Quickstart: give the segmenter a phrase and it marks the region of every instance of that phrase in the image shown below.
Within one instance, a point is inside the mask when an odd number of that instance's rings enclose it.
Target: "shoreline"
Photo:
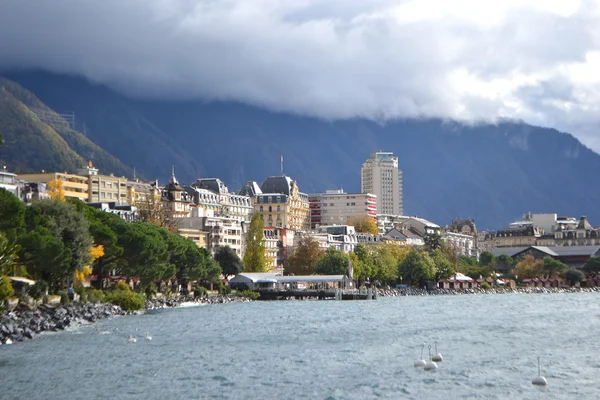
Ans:
[[[251,302],[248,298],[233,296],[217,295],[197,298],[185,295],[175,299],[157,299],[147,300],[144,309],[137,311],[127,311],[116,305],[108,303],[88,303],[74,302],[64,305],[51,306],[43,304],[32,310],[26,309],[18,309],[0,314],[0,345],[10,344],[36,338],[43,332],[59,332],[72,327],[91,324],[101,320],[119,316],[134,315],[157,309],[176,308],[186,304],[200,305],[221,304],[237,302]]]
[[[463,289],[434,289],[430,290],[413,288],[407,289],[377,289],[378,296],[383,297],[418,296],[463,295],[492,294],[539,294],[578,293],[585,293],[600,292],[600,287],[580,288],[576,287],[566,288],[554,288],[532,287],[524,288],[497,288],[483,289],[479,288]]]

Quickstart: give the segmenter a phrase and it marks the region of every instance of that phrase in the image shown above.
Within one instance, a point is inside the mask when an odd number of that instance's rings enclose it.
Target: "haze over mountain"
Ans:
[[[266,176],[279,174],[281,154],[285,159],[285,173],[297,180],[301,190],[309,193],[340,187],[348,191],[360,191],[360,166],[370,153],[379,149],[392,151],[399,156],[404,175],[405,210],[407,214],[423,216],[441,224],[449,224],[452,218],[474,218],[480,228],[500,228],[527,211],[550,212],[576,216],[586,214],[592,223],[600,220],[600,193],[596,176],[600,166],[600,156],[583,145],[572,136],[555,130],[514,123],[468,125],[436,119],[406,119],[380,124],[364,119],[332,121],[274,112],[233,102],[171,101],[129,99],[102,86],[89,84],[84,79],[38,72],[14,73],[6,75],[33,92],[46,104],[60,112],[74,111],[79,120],[85,121],[89,138],[125,163],[150,177],[168,178],[173,164],[180,180],[188,183],[199,177],[220,177],[232,190],[239,189],[246,180],[262,181]]]

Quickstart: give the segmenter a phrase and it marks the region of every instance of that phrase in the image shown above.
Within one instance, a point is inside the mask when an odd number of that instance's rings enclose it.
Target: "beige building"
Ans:
[[[64,194],[66,198],[73,198],[81,200],[85,202],[89,201],[89,190],[88,177],[73,174],[53,172],[47,174],[44,170],[42,173],[24,174],[19,174],[17,178],[27,183],[43,183],[47,185],[50,181],[56,180],[60,180],[62,183]]]
[[[203,209],[198,211],[198,215],[212,215],[238,219],[240,221],[249,222],[254,211],[252,201],[249,196],[241,195],[230,193],[226,185],[219,178],[202,178],[195,181],[190,187],[185,189],[194,197],[195,208]]]
[[[398,157],[395,157],[392,152],[384,152],[380,151],[371,154],[369,159],[364,162],[361,169],[361,193],[373,193],[377,198],[377,214],[382,214],[403,215],[403,195],[402,172],[399,168]]]
[[[248,196],[252,198],[254,208],[254,212],[259,213],[264,222],[265,227],[273,227],[290,229],[296,231],[310,231],[310,211],[308,197],[305,193],[300,192],[296,182],[289,177],[285,176],[274,176],[266,179],[260,187],[255,182],[251,181],[246,183],[240,192],[240,195]]]
[[[245,250],[245,242],[247,226],[245,222],[241,222],[234,218],[230,218],[211,216],[201,216],[199,217],[191,217],[181,218],[177,220],[177,232],[183,236],[192,238],[200,247],[205,247],[213,256],[217,247],[228,246],[235,250],[239,257],[243,257]]]
[[[377,196],[369,193],[346,193],[342,190],[328,190],[323,194],[313,194],[309,195],[309,199],[311,215],[311,228],[315,229],[319,226],[345,225],[350,217],[357,216],[370,216],[376,219]]]
[[[116,177],[113,175],[100,175],[98,169],[93,167],[91,161],[88,166],[77,171],[77,174],[81,176],[87,177],[88,189],[88,195],[87,202],[106,202],[127,203],[127,196],[128,192],[127,187],[127,178],[123,177]]]

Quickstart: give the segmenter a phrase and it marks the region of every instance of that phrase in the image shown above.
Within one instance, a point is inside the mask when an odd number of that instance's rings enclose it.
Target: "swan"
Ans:
[[[426,363],[424,359],[423,358],[423,353],[425,345],[426,344],[422,344],[421,347],[420,359],[415,360],[414,362],[414,366],[417,367],[424,367]]]
[[[137,339],[135,338],[131,335],[129,335],[129,337],[128,342],[131,343],[136,343]]]
[[[152,337],[148,334],[150,333],[146,332],[145,337],[146,340],[152,340]]]

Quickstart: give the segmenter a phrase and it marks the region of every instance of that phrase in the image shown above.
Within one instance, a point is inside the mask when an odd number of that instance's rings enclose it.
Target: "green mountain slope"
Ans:
[[[75,172],[77,168],[87,165],[88,160],[93,160],[94,164],[103,173],[113,173],[120,176],[132,176],[132,170],[115,157],[109,154],[81,133],[72,129],[68,123],[58,114],[43,103],[33,94],[14,82],[0,77],[0,131],[4,140],[4,145],[0,147],[0,163],[7,166],[10,171],[19,173],[34,172],[43,170]]]

